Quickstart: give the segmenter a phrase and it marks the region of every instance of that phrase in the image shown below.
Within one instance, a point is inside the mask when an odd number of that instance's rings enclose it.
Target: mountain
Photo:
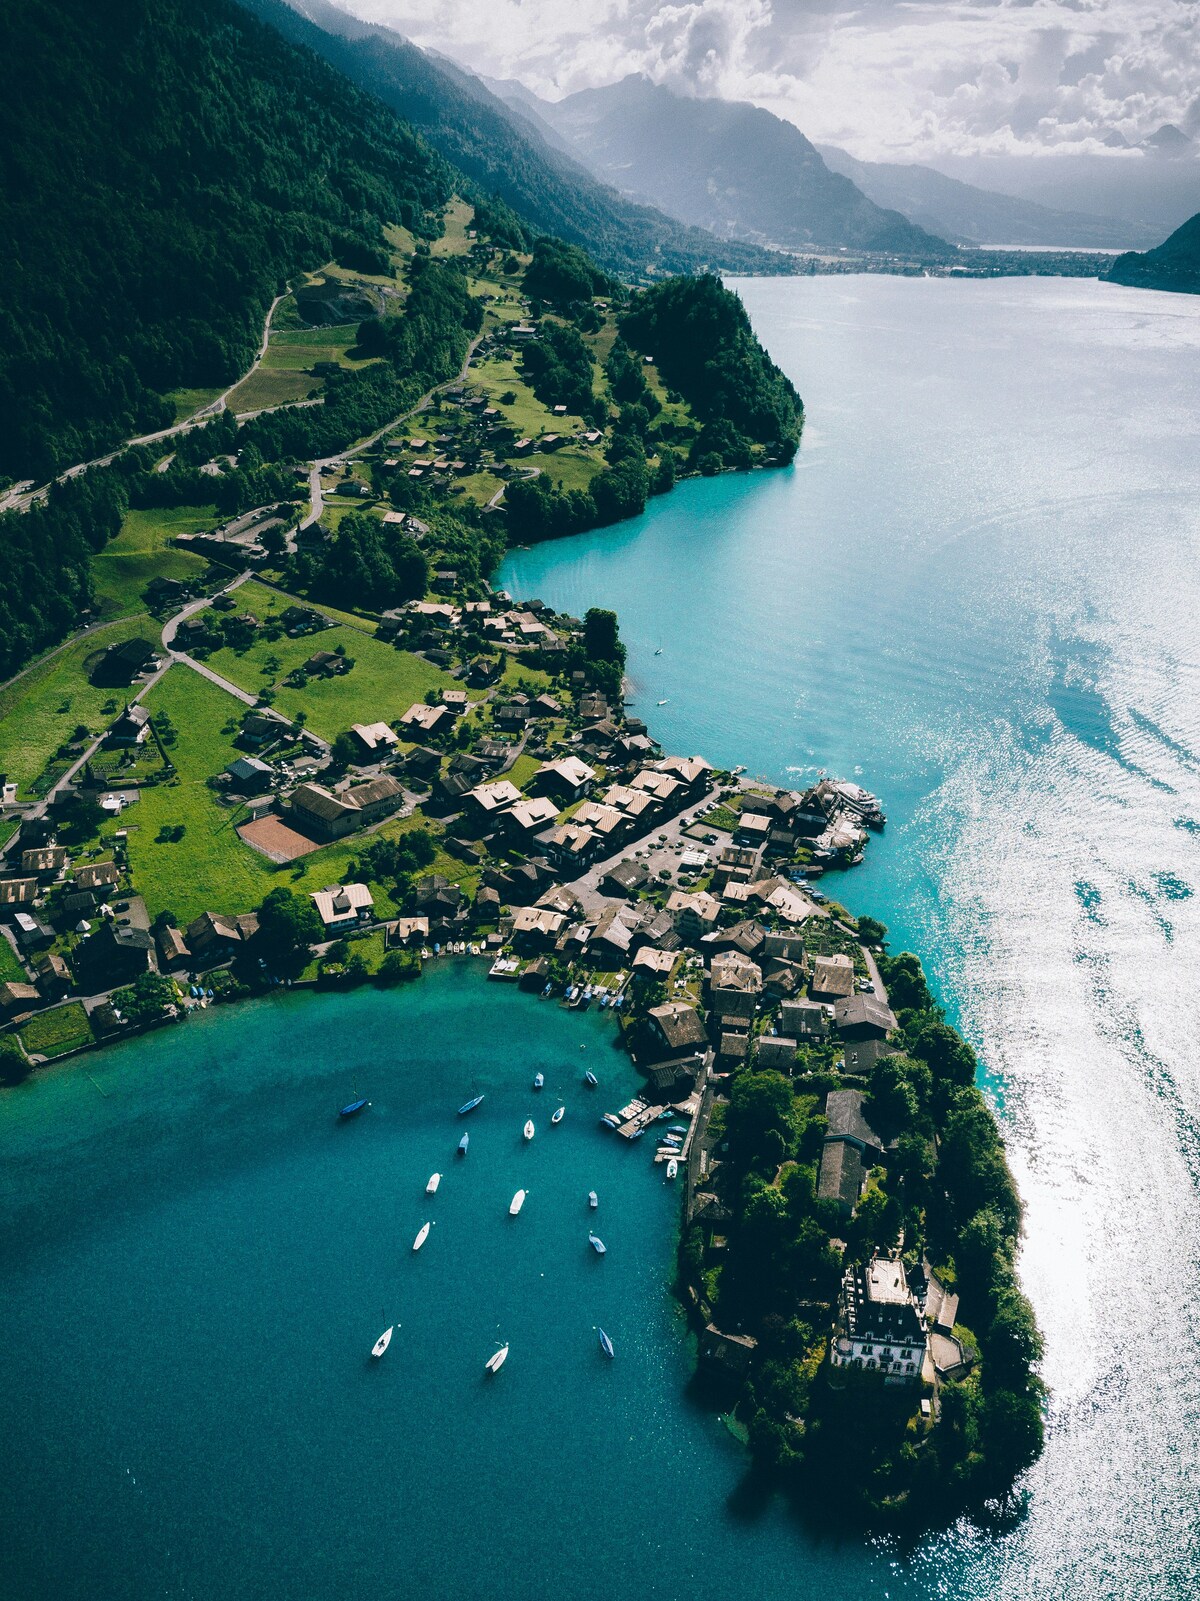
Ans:
[[[325,0],[241,0],[246,7],[290,41],[313,50],[353,82],[382,100],[489,196],[498,196],[536,231],[552,234],[584,248],[609,271],[636,277],[713,267],[731,271],[772,272],[787,270],[787,264],[753,246],[720,239],[627,199],[552,144],[526,116],[517,114],[478,79],[445,58],[428,54],[391,29],[361,22]]]
[[[1107,276],[1110,281],[1125,285],[1200,294],[1200,212],[1181,226],[1163,244],[1143,253],[1130,252],[1117,258]]]
[[[126,0],[118,9],[83,0],[40,0],[0,8],[0,47],[6,60],[21,62],[0,104],[0,233],[6,242],[5,291],[0,300],[0,473],[43,477],[137,432],[174,420],[163,393],[179,385],[223,385],[247,365],[258,343],[267,306],[288,275],[334,258],[368,271],[388,262],[383,223],[401,222],[420,235],[437,235],[435,216],[461,180],[392,112],[307,52],[298,51],[229,0]]]
[[[946,242],[866,197],[849,179],[830,170],[817,150],[795,126],[747,103],[680,97],[636,74],[617,83],[576,93],[557,103],[540,102],[537,112],[571,142],[581,160],[601,179],[688,222],[725,236],[790,250],[823,247],[876,251],[919,259],[941,259],[952,253]]]
[[[817,146],[828,167],[852,180],[874,203],[898,211],[915,223],[946,238],[976,245],[1032,245],[1113,248],[1152,243],[1158,232],[1111,218],[1052,208],[950,178],[932,167],[916,164],[862,162],[838,147],[822,144]]]

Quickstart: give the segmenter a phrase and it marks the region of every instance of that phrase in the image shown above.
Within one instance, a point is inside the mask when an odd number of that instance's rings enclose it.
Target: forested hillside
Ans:
[[[10,72],[0,111],[0,228],[6,247],[5,293],[0,298],[0,473],[41,478],[139,430],[149,430],[174,420],[163,394],[177,385],[228,383],[248,363],[259,339],[266,308],[288,273],[335,257],[367,271],[384,253],[381,223],[393,220],[421,234],[452,191],[454,174],[396,115],[312,56],[290,46],[229,0],[127,0],[118,8],[84,0],[18,0],[0,10],[0,50],[22,69]]]
[[[1111,281],[1125,285],[1200,294],[1200,214],[1196,214],[1159,246],[1143,253],[1129,252],[1117,258],[1108,276]]]
[[[790,272],[790,261],[752,245],[722,238],[632,201],[543,140],[529,121],[518,117],[479,80],[445,60],[433,58],[390,29],[361,22],[325,0],[242,0],[243,4],[291,40],[315,50],[359,86],[379,96],[485,192],[499,196],[533,227],[581,245],[610,271],[632,276],[691,271],[701,266],[744,272]]]

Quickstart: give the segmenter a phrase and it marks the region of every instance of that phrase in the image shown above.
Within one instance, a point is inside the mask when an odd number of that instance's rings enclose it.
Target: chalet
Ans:
[[[656,798],[642,790],[634,789],[617,783],[610,786],[601,798],[601,804],[617,808],[628,818],[636,831],[644,832],[652,826],[660,808]]]
[[[670,773],[662,772],[646,768],[629,781],[632,788],[642,790],[651,795],[662,804],[664,810],[673,810],[680,799],[686,792],[684,784]]]
[[[510,835],[518,840],[526,839],[554,824],[558,810],[556,804],[543,796],[519,800],[504,812],[504,824]]]
[[[126,706],[122,714],[110,728],[104,742],[110,748],[137,747],[145,743],[150,733],[151,713],[146,706],[136,703]]]
[[[17,910],[13,919],[14,930],[19,946],[25,951],[48,945],[54,940],[54,929],[27,911]]]
[[[767,931],[763,942],[762,953],[764,959],[776,959],[798,964],[804,960],[804,946],[802,934],[790,929],[783,929],[778,931]]]
[[[456,717],[466,713],[469,708],[469,700],[465,690],[453,688],[446,688],[441,690],[440,695],[441,704]]]
[[[310,896],[327,934],[339,933],[369,921],[373,910],[373,898],[367,885],[356,883],[344,885],[334,885],[320,891],[312,892]]]
[[[666,1054],[675,1055],[687,1054],[692,1055],[702,1054],[707,1047],[707,1038],[702,1019],[694,1006],[675,1000],[650,1009],[648,1015],[650,1031]]]
[[[73,960],[80,989],[85,993],[96,993],[129,983],[154,967],[154,941],[148,930],[122,927],[111,921],[104,921],[95,931],[87,934],[73,952]]]
[[[493,704],[492,711],[492,720],[495,727],[510,731],[521,729],[531,720],[530,702],[526,696],[518,695]]]
[[[641,914],[635,907],[625,904],[606,907],[593,927],[588,941],[589,947],[600,947],[611,958],[622,959],[631,953],[641,927]]]
[[[591,827],[611,851],[630,833],[630,820],[617,809],[590,801],[586,801],[574,812],[573,821]]]
[[[833,1365],[878,1371],[888,1382],[913,1384],[920,1380],[928,1342],[927,1330],[907,1282],[904,1266],[901,1260],[875,1256],[868,1263],[852,1265],[845,1270],[839,1300],[837,1328],[831,1340],[830,1358]]]
[[[512,933],[514,944],[526,948],[552,945],[568,921],[566,916],[551,909],[535,906],[519,906],[513,913]]]
[[[889,1007],[874,994],[853,994],[837,1001],[834,1008],[835,1027],[843,1040],[854,1041],[882,1040],[898,1026],[896,1017]]]
[[[632,968],[634,972],[654,978],[667,978],[671,974],[678,959],[678,952],[657,949],[649,944],[639,950],[633,959]]]
[[[712,959],[709,978],[709,997],[711,1009],[720,1028],[747,1028],[754,1019],[763,984],[761,968],[740,951],[732,950],[716,954]]]
[[[119,882],[120,872],[115,863],[110,860],[96,863],[76,864],[73,874],[74,882],[78,888],[86,890],[101,890],[113,887]]]
[[[497,658],[479,655],[470,662],[467,672],[467,683],[473,687],[487,687],[496,682],[502,674],[504,664]]]
[[[600,836],[589,826],[572,820],[548,830],[538,836],[538,841],[557,868],[564,872],[577,875],[585,870],[595,858],[601,846]]]
[[[694,943],[715,927],[720,911],[720,903],[707,892],[689,892],[675,889],[667,899],[666,910],[671,915],[675,930],[683,940]]]
[[[596,723],[608,718],[610,709],[606,697],[598,691],[588,691],[579,697],[577,712],[584,723]]]
[[[841,1140],[850,1143],[858,1150],[867,1166],[876,1165],[895,1149],[896,1141],[885,1142],[871,1127],[863,1113],[864,1093],[856,1089],[831,1090],[827,1096],[825,1112],[827,1123],[826,1142]]]
[[[151,643],[139,638],[134,638],[111,646],[105,654],[98,677],[104,682],[130,684],[141,674],[150,668],[155,659],[155,652]]]
[[[787,1073],[791,1072],[796,1062],[797,1040],[786,1036],[763,1035],[758,1039],[757,1058],[757,1066],[761,1069],[773,1069]]]
[[[734,835],[735,844],[751,848],[761,847],[765,842],[770,830],[770,819],[763,814],[749,811],[744,811],[740,813]]]
[[[183,936],[178,928],[169,924],[163,924],[158,929],[156,937],[159,970],[164,972],[187,965],[191,959],[191,952]]]
[[[802,1042],[826,1039],[829,1032],[829,1018],[825,1007],[818,1002],[803,998],[784,1000],[780,1010],[780,1020],[785,1032]]]
[[[430,926],[428,916],[411,916],[401,918],[386,925],[385,934],[385,944],[390,947],[402,948],[423,946],[429,938]]]
[[[7,1018],[13,1018],[41,1006],[43,998],[38,988],[26,982],[0,982],[0,1014]]]
[[[851,956],[839,953],[831,956],[819,956],[815,959],[811,990],[814,999],[835,1002],[851,995],[854,991],[854,966]]]
[[[719,928],[701,938],[700,944],[706,960],[710,961],[723,952],[735,951],[749,958],[756,958],[762,951],[765,941],[765,932],[759,924],[752,920],[744,920],[727,928]]]
[[[407,731],[427,737],[439,733],[444,733],[453,724],[453,714],[443,705],[432,706],[422,702],[412,704],[398,721]]]
[[[531,786],[536,792],[552,795],[565,804],[582,797],[596,778],[596,770],[576,756],[569,755],[554,761],[544,763],[535,775]]]
[[[699,799],[711,786],[712,765],[700,757],[668,756],[659,763],[659,770],[668,773],[679,780],[688,793],[688,799]]]
[[[414,900],[419,914],[428,918],[430,922],[455,920],[466,908],[466,895],[459,885],[453,884],[442,875],[431,874],[418,881],[414,889]]]
[[[477,816],[485,820],[496,816],[523,799],[522,793],[510,780],[503,779],[486,784],[480,785],[469,791],[466,797]]]
[[[859,1040],[848,1040],[843,1044],[844,1072],[860,1076],[869,1076],[881,1060],[888,1056],[897,1054],[897,1048],[884,1040],[876,1038],[870,1038]]]
[[[441,762],[441,754],[434,749],[417,745],[403,758],[403,771],[411,778],[429,780],[438,772]]]
[[[698,1360],[708,1369],[734,1379],[744,1378],[757,1351],[757,1341],[752,1336],[722,1332],[714,1323],[708,1323],[698,1344]]]
[[[198,962],[209,963],[223,961],[232,955],[258,932],[258,920],[255,914],[229,916],[205,911],[191,922],[186,928],[186,944],[191,954]]]
[[[861,1153],[854,1145],[844,1140],[832,1140],[825,1143],[822,1149],[817,1175],[816,1194],[819,1199],[832,1202],[839,1207],[845,1218],[854,1214],[866,1182],[867,1172]]]
[[[302,663],[301,671],[310,676],[332,676],[345,673],[344,657],[336,652],[323,650],[314,653]]]
[[[325,617],[314,609],[296,605],[292,605],[285,608],[281,614],[281,621],[286,632],[293,637],[322,630],[328,625]]]
[[[41,996],[47,1000],[55,1000],[61,998],[71,988],[71,972],[64,958],[59,954],[51,952],[39,958],[34,965],[35,978]]]
[[[266,708],[256,708],[248,711],[243,718],[240,737],[242,743],[255,748],[274,742],[290,731],[291,724],[282,715]]]
[[[399,742],[395,732],[386,722],[381,721],[366,725],[357,723],[351,725],[350,731],[368,756],[377,758],[394,751]]]
[[[61,876],[67,865],[68,858],[66,849],[60,846],[45,846],[21,851],[20,866],[23,875],[36,875],[41,882],[49,882]]]
[[[631,858],[627,858],[615,864],[604,873],[600,881],[602,893],[630,897],[650,881],[649,869],[641,862]]]

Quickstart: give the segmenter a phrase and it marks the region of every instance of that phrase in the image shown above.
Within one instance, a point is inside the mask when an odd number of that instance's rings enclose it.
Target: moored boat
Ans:
[[[674,1157],[667,1162],[666,1176],[668,1180],[675,1180],[678,1170],[678,1162]]]
[[[561,1122],[565,1114],[565,1106],[560,1105],[553,1114],[551,1120],[552,1124],[556,1125]]]
[[[598,1209],[598,1196],[596,1190],[590,1190],[588,1196],[588,1202],[591,1209]]]
[[[420,1250],[428,1237],[431,1227],[430,1223],[426,1222],[421,1228],[415,1238],[412,1249],[415,1253]]]
[[[540,1090],[544,1085],[544,1074],[539,1071],[535,1076],[533,1082],[533,1089]]]
[[[426,1190],[426,1194],[432,1195],[436,1193],[439,1187],[441,1179],[440,1173],[435,1172],[430,1177],[427,1183]]]
[[[589,1087],[594,1088],[598,1086],[598,1080],[594,1073],[589,1068],[584,1075],[584,1081]]]
[[[464,1133],[458,1144],[458,1154],[465,1156],[467,1153],[469,1145],[469,1133]]]
[[[603,1241],[593,1232],[589,1234],[589,1243],[598,1255],[602,1255],[606,1253],[606,1247]]]
[[[535,1133],[535,1125],[531,1119],[526,1121],[523,1131],[523,1136],[526,1141],[533,1140]]]
[[[611,1339],[603,1328],[598,1328],[598,1333],[600,1346],[605,1356],[611,1359],[615,1354],[613,1344]]]
[[[485,1364],[485,1370],[490,1373],[497,1373],[506,1360],[510,1349],[509,1345],[505,1344],[490,1357]]]
[[[339,1110],[338,1117],[343,1120],[352,1118],[357,1116],[370,1107],[371,1103],[367,1098],[359,1098],[345,1105]]]
[[[519,1214],[522,1208],[528,1191],[520,1188],[514,1195],[510,1204],[509,1211],[509,1216],[515,1216]]]
[[[377,1359],[381,1357],[389,1346],[395,1327],[391,1326],[381,1335],[372,1348],[370,1357]]]
[[[485,1097],[484,1094],[479,1094],[459,1107],[457,1114],[461,1116],[469,1113],[479,1106]]]

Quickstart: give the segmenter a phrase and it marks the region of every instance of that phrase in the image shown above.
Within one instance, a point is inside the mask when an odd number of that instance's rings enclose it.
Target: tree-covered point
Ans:
[[[651,357],[666,384],[683,396],[703,426],[692,452],[693,461],[703,469],[707,457],[715,458],[715,466],[749,466],[749,446],[760,445],[773,460],[790,462],[798,445],[803,417],[803,405],[792,383],[771,360],[756,336],[741,300],[712,275],[672,278],[637,294],[620,322],[621,335],[632,350]]]
[[[560,404],[565,405],[570,413],[601,427],[606,419],[606,406],[593,392],[593,362],[591,353],[577,330],[569,325],[545,322],[540,338],[525,349],[521,358],[521,369],[537,399],[550,408]]]
[[[535,241],[531,261],[524,274],[524,286],[528,296],[543,300],[562,309],[590,300],[594,296],[611,293],[616,287],[613,280],[599,270],[587,254],[577,246],[555,238],[543,237]]]
[[[162,393],[177,386],[232,382],[255,352],[267,306],[288,275],[338,256],[374,267],[388,260],[381,226],[391,220],[424,235],[453,189],[453,172],[393,112],[226,0],[131,0],[117,8],[76,0],[43,0],[0,7],[0,48],[13,70],[0,109],[0,229],[6,242],[5,293],[0,299],[0,472],[41,478],[129,435],[174,420]]]

